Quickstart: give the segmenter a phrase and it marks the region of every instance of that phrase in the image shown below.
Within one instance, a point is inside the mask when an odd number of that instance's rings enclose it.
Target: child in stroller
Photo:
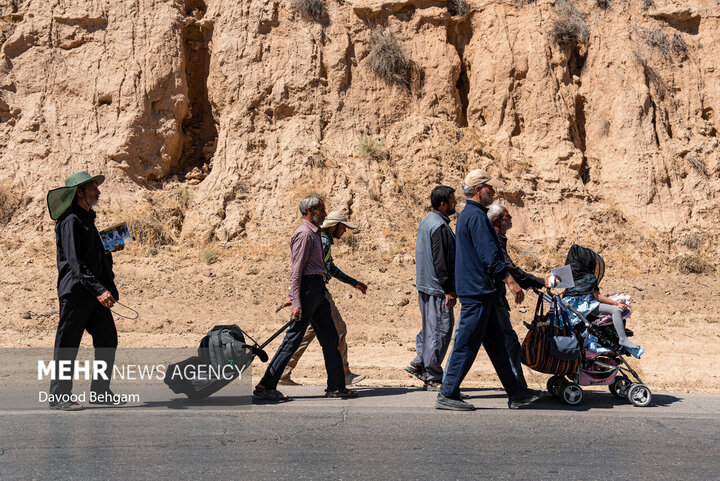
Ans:
[[[540,297],[538,303],[547,302],[552,305],[546,317],[540,308],[536,308],[534,323],[527,327],[537,329],[536,322],[543,320],[551,325],[569,327],[570,322],[569,318],[572,314],[579,319],[578,323],[570,328],[580,343],[585,338],[584,345],[581,349],[579,359],[562,361],[557,358],[551,362],[536,362],[534,366],[525,361],[528,366],[541,372],[553,374],[547,381],[548,391],[568,404],[573,406],[581,403],[583,399],[583,391],[581,386],[597,386],[606,385],[615,397],[626,399],[636,406],[648,406],[652,397],[650,390],[624,358],[627,348],[620,346],[617,334],[612,323],[590,315],[586,317],[548,289],[546,294],[536,290]],[[552,347],[541,343],[550,342],[549,338],[544,338],[534,351],[528,348],[526,352],[526,360],[533,361],[538,353],[549,352],[552,359]],[[529,334],[522,346],[533,341],[533,337]],[[536,341],[541,338],[534,336]]]
[[[628,339],[628,332],[625,327],[625,320],[629,315],[629,311],[626,298],[617,295],[610,297],[600,294],[599,284],[604,275],[605,263],[602,257],[590,249],[575,244],[570,247],[565,264],[570,265],[575,283],[574,287],[566,289],[563,294],[563,302],[583,315],[591,322],[595,322],[596,326],[604,331],[606,336],[612,343],[616,343],[638,359],[645,352],[642,348]],[[605,315],[609,315],[612,320],[612,329],[597,320]],[[570,312],[570,320],[575,326],[582,321],[578,316]],[[588,339],[588,344],[598,343],[596,338]]]

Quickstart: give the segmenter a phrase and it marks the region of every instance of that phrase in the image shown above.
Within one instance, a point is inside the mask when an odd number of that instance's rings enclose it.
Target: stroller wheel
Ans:
[[[547,389],[553,396],[557,397],[561,397],[560,389],[564,381],[564,376],[555,375],[548,379],[547,384]]]
[[[578,405],[582,402],[583,396],[583,391],[580,386],[575,383],[571,382],[565,382],[561,387],[561,397],[566,404],[573,406]]]
[[[626,398],[627,394],[627,390],[631,383],[628,377],[623,375],[621,375],[616,377],[615,381],[609,385],[609,389],[613,396],[622,399]]]
[[[645,407],[651,402],[652,396],[651,392],[648,387],[643,384],[635,383],[630,385],[627,391],[627,397],[628,401],[632,403],[638,407]]]

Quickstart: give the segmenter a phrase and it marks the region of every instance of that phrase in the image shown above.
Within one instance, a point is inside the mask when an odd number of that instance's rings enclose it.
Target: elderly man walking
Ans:
[[[47,201],[51,218],[58,221],[55,226],[57,254],[58,280],[57,287],[60,306],[58,326],[55,339],[54,361],[75,361],[85,329],[92,337],[96,361],[104,361],[106,378],[111,378],[118,339],[116,327],[110,310],[119,297],[114,280],[112,255],[105,251],[95,224],[95,213],[93,209],[100,197],[99,187],[105,179],[103,175],[93,176],[83,170],[67,178],[63,187],[49,191]],[[51,410],[76,411],[83,409],[82,405],[71,400],[72,380],[52,379],[49,394]],[[124,402],[113,402],[115,396],[109,388],[110,381],[99,376],[91,382],[90,404],[124,405]]]
[[[293,235],[290,242],[291,258],[290,295],[292,306],[291,318],[294,322],[290,326],[287,333],[260,382],[254,390],[254,397],[262,400],[281,401],[289,398],[276,389],[279,380],[288,362],[299,346],[308,326],[312,326],[322,348],[328,380],[325,397],[357,397],[357,392],[346,388],[341,356],[338,347],[338,334],[332,320],[330,305],[325,295],[325,277],[328,271],[323,259],[320,227],[327,216],[323,199],[317,195],[311,195],[301,200],[299,208],[304,219]]]
[[[453,309],[457,299],[454,280],[455,262],[455,235],[450,226],[450,216],[455,213],[456,200],[453,187],[445,186],[437,186],[432,190],[430,198],[433,210],[423,218],[418,227],[415,256],[416,262],[416,286],[422,322],[422,327],[416,338],[416,358],[404,369],[408,372],[424,382],[424,390],[439,391],[442,382],[443,370],[441,365],[450,343],[454,321]]]
[[[364,294],[367,290],[367,285],[347,275],[335,265],[332,255],[332,247],[335,239],[340,239],[348,229],[357,229],[357,225],[350,223],[347,218],[342,212],[334,211],[329,214],[321,226],[321,235],[323,258],[328,272],[325,278],[326,286],[333,277],[355,288]],[[350,371],[348,359],[348,348],[346,340],[347,327],[329,291],[326,289],[325,296],[330,304],[332,319],[338,334],[339,340],[338,348],[342,358],[346,385],[354,384],[365,379],[364,375],[355,374]],[[300,385],[291,379],[291,374],[305,350],[316,336],[312,326],[309,326],[298,348],[288,363],[279,382],[282,385]],[[283,305],[291,305],[290,300]]]
[[[475,410],[473,405],[461,400],[460,385],[474,362],[479,349],[483,345],[509,398],[509,407],[517,407],[532,402],[539,398],[539,394],[524,388],[513,372],[505,346],[504,334],[495,314],[499,293],[498,284],[505,283],[518,304],[523,300],[523,291],[508,272],[493,228],[487,216],[487,207],[493,203],[494,187],[504,187],[503,182],[492,178],[485,170],[475,169],[466,176],[463,187],[467,200],[466,206],[459,216],[456,231],[456,250],[455,279],[456,291],[462,306],[452,350],[447,363],[441,389],[434,404],[437,409],[468,411]]]
[[[487,215],[493,225],[497,235],[505,264],[509,272],[522,289],[549,287],[550,276],[543,279],[526,272],[514,264],[507,251],[507,231],[512,228],[512,217],[506,207],[501,204],[492,204],[488,209]],[[510,306],[505,296],[505,286],[501,283],[500,290],[499,304],[496,309],[496,316],[505,336],[505,344],[513,371],[524,388],[528,387],[522,370],[521,357],[521,347],[517,335],[512,327],[510,320]]]

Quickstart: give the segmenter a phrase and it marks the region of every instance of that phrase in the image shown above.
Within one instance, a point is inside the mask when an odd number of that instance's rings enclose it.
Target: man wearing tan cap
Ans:
[[[321,226],[321,237],[323,257],[328,272],[325,278],[326,285],[334,277],[343,282],[354,287],[365,294],[367,289],[366,285],[347,275],[336,266],[333,261],[331,249],[335,239],[340,239],[348,229],[356,229],[357,225],[351,224],[342,212],[334,211],[329,214]],[[330,305],[332,318],[339,336],[339,343],[338,348],[342,358],[346,385],[354,384],[363,380],[367,376],[355,374],[350,371],[348,360],[348,348],[346,340],[347,327],[330,293],[326,287],[325,294],[326,298]],[[290,378],[292,371],[308,346],[316,336],[311,325],[306,332],[299,347],[286,366],[279,383],[285,385],[299,385]]]
[[[461,313],[456,329],[454,343],[446,366],[441,388],[435,404],[436,409],[471,411],[475,409],[473,405],[461,400],[460,385],[474,362],[481,345],[483,345],[509,398],[509,407],[516,408],[539,399],[539,393],[525,388],[513,372],[505,344],[504,333],[495,313],[500,293],[499,285],[504,282],[514,297],[516,303],[521,303],[524,297],[522,289],[508,272],[493,226],[487,216],[487,209],[493,202],[496,188],[504,188],[504,183],[498,179],[494,179],[485,170],[475,169],[466,176],[463,187],[468,202],[458,218],[456,229],[455,284],[458,298],[461,304]]]

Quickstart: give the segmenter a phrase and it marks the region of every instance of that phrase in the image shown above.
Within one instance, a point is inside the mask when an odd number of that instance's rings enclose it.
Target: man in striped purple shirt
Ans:
[[[326,370],[328,375],[326,397],[357,397],[357,392],[346,389],[342,360],[338,347],[339,340],[337,331],[332,320],[330,305],[326,298],[324,277],[328,273],[323,259],[320,226],[327,215],[323,199],[317,195],[311,195],[301,200],[299,208],[304,219],[293,235],[290,244],[291,258],[290,297],[292,304],[291,324],[284,339],[253,394],[258,399],[274,401],[285,400],[289,398],[276,389],[279,380],[289,360],[298,348],[307,329],[308,325],[312,326],[322,347]]]

